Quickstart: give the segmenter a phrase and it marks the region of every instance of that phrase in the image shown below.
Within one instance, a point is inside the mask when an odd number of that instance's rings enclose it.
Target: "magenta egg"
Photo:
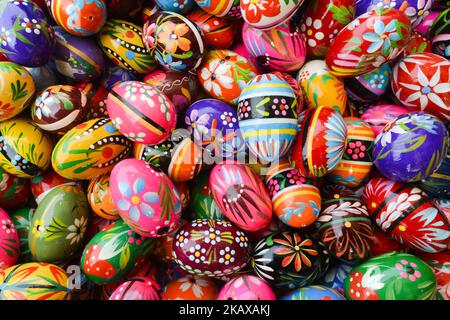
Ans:
[[[375,106],[368,109],[361,115],[361,119],[370,125],[371,128],[376,137],[388,123],[396,118],[401,115],[410,112],[406,108],[398,105],[384,104],[379,105]]]
[[[4,210],[0,208],[0,271],[8,268],[15,265],[19,258],[19,238],[17,230],[13,222],[8,215]]]
[[[217,300],[276,300],[275,295],[273,291],[269,285],[265,281],[260,278],[256,276],[250,275],[242,275],[231,280],[226,283],[223,287],[219,293]]]
[[[158,283],[148,277],[140,276],[131,278],[123,283],[115,289],[108,300],[160,300],[160,295],[161,289]]]
[[[154,170],[149,164],[142,160],[132,159],[125,159],[116,165],[111,173],[110,180],[111,195],[121,217],[131,229],[142,236],[154,238],[164,236],[177,228],[181,213],[181,204],[180,197],[172,181],[162,172]]]

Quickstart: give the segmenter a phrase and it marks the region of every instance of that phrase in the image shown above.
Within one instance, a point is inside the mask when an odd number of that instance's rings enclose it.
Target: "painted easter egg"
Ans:
[[[425,262],[413,255],[404,253],[391,252],[368,260],[353,269],[347,278],[345,284],[345,295],[347,299],[352,300],[426,300],[434,298],[436,291],[436,279],[431,268]]]
[[[46,64],[49,60],[55,44],[54,32],[44,12],[40,7],[33,2],[27,1],[7,1],[0,7],[0,52],[10,61],[26,67],[36,67]]]
[[[145,47],[142,38],[142,28],[130,22],[117,19],[109,19],[99,34],[98,38],[100,46],[105,54],[113,63],[130,72],[137,74],[145,74],[155,69],[157,65],[155,58]]]
[[[409,55],[394,66],[391,83],[392,90],[398,100],[406,107],[412,111],[423,111],[434,115],[445,121],[450,121],[450,62],[445,58],[435,54],[426,52]]]
[[[0,208],[0,280],[2,270],[6,269],[16,264],[19,258],[20,254],[20,250],[19,235],[15,225],[8,214],[4,210]]]
[[[51,167],[49,169],[32,178],[30,184],[32,193],[34,197],[37,204],[39,204],[42,199],[48,192],[50,190],[57,186],[68,183],[73,183],[73,181],[62,177],[55,172]]]
[[[132,147],[131,142],[118,132],[113,125],[111,120],[106,118],[97,118],[85,122],[78,125],[70,130],[59,140],[54,149],[52,155],[52,165],[54,170],[63,177],[74,180],[89,180],[99,175],[109,173],[116,163],[127,157]]]
[[[225,216],[232,222],[241,229],[253,232],[263,229],[270,223],[272,216],[272,203],[268,193],[261,179],[245,164],[233,163],[222,163],[216,165],[211,172],[209,181],[214,199]]]
[[[179,72],[194,70],[201,64],[206,48],[206,43],[203,34],[195,24],[187,18],[179,14],[172,12],[163,11],[154,18],[145,23],[143,30],[143,40],[146,47],[156,58],[160,64],[166,69]]]
[[[423,112],[412,112],[400,116],[395,120],[386,125],[383,130],[376,138],[373,153],[374,164],[383,175],[391,180],[403,182],[412,182],[427,178],[438,168],[444,158],[448,148],[448,132],[444,124],[434,116]]]
[[[227,219],[223,213],[214,199],[209,183],[209,174],[205,172],[200,174],[193,182],[196,187],[191,192],[191,210],[193,219],[210,219],[214,220],[223,219]]]
[[[376,69],[362,75],[358,76],[354,78],[345,78],[344,81],[348,97],[354,101],[359,102],[366,103],[378,101],[386,92],[389,86],[390,82],[391,67],[386,64]]]
[[[285,156],[290,149],[297,134],[297,124],[298,120],[296,95],[289,84],[277,75],[272,73],[257,76],[251,80],[243,90],[238,100],[238,114],[239,124],[243,137],[250,152],[255,156],[263,161],[270,162]]]
[[[396,9],[389,9],[377,8],[359,16],[351,22],[337,34],[328,51],[325,60],[331,72],[337,76],[344,77],[354,77],[371,71],[393,60],[398,56],[409,41],[412,29],[411,24],[407,16],[403,12]]]
[[[87,201],[83,189],[77,185],[65,184],[52,188],[40,202],[34,214],[30,224],[29,239],[29,247],[32,255],[35,261],[57,263],[73,257],[82,246],[85,232],[87,227],[89,214]]]
[[[31,112],[32,120],[42,129],[49,132],[63,134],[78,124],[84,121],[87,111],[87,99],[86,95],[76,88],[72,86],[62,85],[58,85],[49,87],[40,93],[37,97],[34,104],[32,104]]]
[[[107,16],[107,8],[104,0],[51,0],[51,4],[49,6],[53,17],[59,26],[60,26],[69,33],[76,36],[91,36],[99,32],[105,23]]]
[[[325,58],[327,52],[331,44],[338,32],[354,19],[354,0],[329,0],[325,1],[321,0],[313,0],[309,2],[305,12],[300,22],[301,33],[305,40],[307,52],[308,56],[312,58],[321,59]]]
[[[202,277],[195,275],[188,275],[181,278],[172,281],[166,286],[162,295],[163,300],[215,300],[217,297],[217,293],[218,289],[213,279],[206,277]]]
[[[285,160],[280,160],[280,163],[275,163],[268,169],[266,181],[266,187],[272,200],[273,210],[276,216],[285,224],[294,228],[299,228],[311,225],[317,218],[321,209],[321,195],[319,189],[313,184],[312,180],[299,174],[298,170],[293,168],[291,164]]]
[[[133,269],[137,260],[144,256],[148,255],[154,244],[152,239],[143,237],[132,231],[128,225],[121,219],[116,222],[108,226],[94,236],[86,246],[83,252],[80,265],[82,271],[91,282],[100,285],[112,283],[128,275]]]
[[[36,92],[42,91],[48,87],[54,85],[58,84],[58,80],[56,74],[56,73],[50,63],[48,64],[37,67],[26,67],[25,69],[29,72],[32,77],[34,81]]]
[[[189,13],[187,17],[200,28],[204,35],[206,46],[209,50],[218,49],[228,49],[232,44],[235,36],[234,35],[233,27],[229,21],[225,19],[210,14],[200,9],[196,9]]]
[[[377,9],[377,8],[390,9],[395,8],[403,11],[409,19],[414,27],[418,26],[427,15],[433,4],[434,0],[425,0],[421,1],[411,0],[403,0],[399,1],[391,0],[356,0],[356,15],[358,16],[370,10]]]
[[[244,24],[242,31],[243,42],[252,59],[254,59],[263,66],[271,70],[277,71],[292,72],[299,70],[303,65],[306,59],[306,52],[305,41],[300,33],[300,29],[293,21],[289,21],[269,30],[263,30],[252,27],[248,24]]]
[[[305,99],[305,103],[308,108],[316,108],[322,106],[332,108],[343,114],[346,108],[347,100],[347,93],[345,89],[343,80],[335,76],[331,73],[323,60],[310,60],[300,70],[297,76],[297,80]]]
[[[450,8],[448,8],[439,15],[430,28],[429,33],[431,40],[433,51],[434,52],[450,60]]]
[[[281,300],[346,300],[344,296],[334,289],[325,286],[315,285],[313,286],[309,286],[294,290],[281,298]]]
[[[133,277],[126,281],[116,288],[109,298],[109,300],[160,300],[160,293],[161,289],[159,284],[155,281],[148,277]]]
[[[329,252],[338,258],[345,261],[361,261],[369,257],[370,251],[370,246],[373,235],[373,230],[369,214],[365,205],[352,191],[348,190],[348,192],[342,193],[337,190],[332,197],[328,196],[322,202],[322,210],[315,223],[321,240],[328,249]]]
[[[426,37],[414,30],[411,35],[411,37],[409,42],[405,48],[402,54],[400,54],[398,58],[403,58],[411,54],[424,52],[428,52],[430,53],[432,52],[432,48],[431,43]]]
[[[222,220],[197,219],[187,224],[181,228],[176,235],[173,245],[173,255],[174,259],[179,266],[186,271],[192,274],[203,275],[211,277],[221,277],[233,274],[237,272],[247,265],[250,257],[250,243],[245,233],[229,222]]]
[[[50,164],[50,158],[53,146],[50,137],[35,124],[31,121],[24,118],[15,118],[0,123],[0,166],[8,172],[19,177],[28,178],[37,175],[48,168]]]
[[[171,132],[175,128],[177,120],[177,114],[174,106],[167,96],[151,85],[137,81],[127,81],[116,84],[112,89],[108,96],[106,105],[109,117],[111,118],[115,127],[124,135],[132,141],[147,144],[157,144],[168,138]]]
[[[9,173],[4,169],[0,167],[0,208],[7,210],[19,208],[21,206],[25,203],[27,203],[30,197],[30,184],[28,179],[23,179]]]
[[[450,239],[450,224],[448,220],[441,209],[436,206],[428,196],[420,189],[416,187],[382,178],[373,178],[366,186],[363,192],[362,199],[366,206],[371,217],[382,230],[387,233],[395,240],[406,245],[416,251],[427,253],[433,253],[446,250]]]
[[[57,71],[68,78],[78,81],[91,81],[99,78],[102,74],[105,67],[104,57],[102,51],[94,39],[77,37],[66,32],[60,27],[55,27],[56,44],[54,49],[53,58]]]
[[[125,159],[115,166],[111,173],[110,181],[111,195],[121,217],[130,227],[134,231],[142,236],[154,238],[163,236],[175,229],[178,225],[181,214],[181,204],[178,192],[170,179],[163,172],[153,170],[144,160],[130,159]]]
[[[119,213],[113,201],[111,194],[110,181],[110,177],[107,173],[103,175],[100,175],[92,179],[89,183],[87,191],[87,198],[91,207],[92,211],[100,217],[105,219],[112,220],[117,220],[119,217]]]
[[[373,165],[372,158],[372,152],[374,144],[375,136],[370,126],[365,122],[359,118],[353,117],[344,118],[348,129],[347,140],[347,147],[341,160],[335,168],[329,173],[328,177],[334,182],[351,188],[361,186],[370,174]]]
[[[61,268],[53,264],[33,262],[14,266],[0,272],[0,285],[2,289],[0,293],[0,300],[70,300],[71,298],[67,273]],[[26,279],[23,278],[26,274]]]
[[[4,61],[6,62],[0,62],[0,77],[2,81],[0,84],[0,122],[12,118],[24,110],[31,102],[34,96],[35,90],[35,83],[30,73],[23,67],[14,63]]]
[[[109,64],[108,69],[107,67],[104,76],[102,77],[101,84],[106,90],[107,92],[111,91],[115,84],[119,82],[131,81],[138,80],[137,75],[117,65],[115,65]]]
[[[427,14],[423,19],[421,23],[417,26],[415,26],[415,30],[421,34],[427,36],[430,29],[437,17],[443,12],[438,10],[436,11],[432,11]],[[439,8],[438,2],[441,0],[435,0],[434,3],[436,8]],[[445,9],[445,6],[444,8],[441,9]]]
[[[206,156],[216,157],[216,159],[234,158],[238,154],[243,152],[245,145],[239,125],[238,116],[236,110],[223,101],[212,99],[203,99],[195,102],[186,111],[184,120],[185,126],[190,133],[192,138],[195,143],[202,147],[206,159],[209,164],[215,163]]]
[[[240,3],[240,8],[243,19],[249,24],[254,27],[262,29],[271,29],[285,22],[291,18],[302,4],[304,0],[288,0],[284,1],[274,0],[259,0],[255,1],[247,0],[242,0]]]
[[[371,107],[364,111],[362,115],[361,114],[361,119],[370,126],[375,135],[376,138],[379,134],[388,123],[395,119],[400,115],[408,113],[408,109],[402,106],[397,105],[385,104],[381,104],[376,106]]]
[[[333,109],[326,107],[319,107],[312,109],[308,109],[299,115],[300,130],[293,148],[291,158],[300,174],[304,176],[320,178],[335,168],[341,160],[345,150],[347,138],[347,125],[339,112]]]
[[[258,276],[266,281],[272,288],[283,289],[292,289],[309,285],[318,279],[327,269],[329,262],[329,257],[327,252],[323,246],[311,238],[298,232],[292,231],[286,231],[281,233],[272,234],[263,239],[255,246],[252,263],[255,271]]]
[[[184,14],[188,13],[193,8],[195,4],[195,0],[156,0],[156,4],[163,10]]]
[[[191,73],[182,73],[171,71],[155,70],[145,76],[143,80],[146,83],[155,87],[168,97],[175,107],[176,111],[181,113],[185,111],[198,96],[199,88],[199,83],[197,77]]]
[[[385,232],[378,227],[374,227],[374,230],[371,244],[370,245],[371,252],[371,257],[375,257],[393,251],[405,252],[409,249],[405,245],[398,242],[393,239]]]
[[[199,0],[195,0],[197,4],[201,9],[210,14],[214,16],[222,17],[237,18],[241,18],[240,4],[240,0],[213,0],[209,1]]]
[[[448,251],[435,254],[423,254],[419,256],[422,260],[426,262],[432,269],[436,277],[437,283],[437,296],[441,296],[443,300],[450,300],[450,275],[449,271],[450,261],[450,251]]]
[[[24,207],[11,213],[10,217],[14,224],[18,233],[20,249],[20,261],[25,262],[32,262],[32,257],[29,246],[28,239],[29,232],[32,218],[35,211],[35,209],[28,207]]]
[[[427,193],[431,197],[436,197],[434,198],[443,197],[450,198],[450,145],[442,162],[438,168],[435,172],[425,179],[422,179],[419,184],[419,187]]]
[[[354,266],[354,263],[350,263],[339,260],[335,260],[333,264],[329,267],[327,271],[317,282],[319,284],[337,291],[342,295],[344,294],[344,286],[345,280],[351,271]]]
[[[97,118],[109,118],[108,113],[106,109],[106,103],[109,92],[103,85],[100,85],[97,89],[93,96],[89,99],[88,100],[88,104],[90,107],[88,108],[88,112],[86,118],[88,120],[94,119]]]
[[[230,50],[212,50],[207,52],[202,64],[199,68],[197,73],[199,81],[206,93],[212,97],[233,105],[236,105],[241,92],[250,80],[256,76],[257,71],[253,65],[244,57]]]
[[[154,250],[151,254],[151,257],[158,261],[167,262],[173,262],[172,250],[175,237],[179,229],[184,226],[188,222],[181,217],[177,225],[171,232],[167,234],[163,237],[158,238],[156,246]],[[177,192],[179,189],[177,187]]]
[[[275,294],[269,285],[265,281],[258,277],[251,275],[243,275],[235,278],[229,281],[223,286],[218,295],[217,300],[276,300]]]

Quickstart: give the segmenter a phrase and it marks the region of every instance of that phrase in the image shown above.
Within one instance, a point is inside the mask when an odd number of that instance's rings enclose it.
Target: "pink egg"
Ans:
[[[410,112],[406,108],[401,106],[388,104],[381,104],[368,109],[361,115],[361,119],[368,123],[376,137],[388,123],[396,118],[401,115]]]
[[[275,295],[271,288],[265,281],[260,278],[256,276],[250,275],[244,275],[235,278],[227,282],[224,286],[219,293],[217,300],[276,300]]]
[[[110,296],[109,300],[160,300],[160,295],[161,289],[158,283],[148,277],[134,277],[118,286],[117,288]]]
[[[13,222],[8,215],[4,210],[0,208],[0,271],[15,265],[18,260],[20,251],[19,250],[19,242],[18,233],[16,228]]]
[[[142,236],[155,238],[164,236],[177,228],[181,213],[181,203],[179,195],[172,181],[162,172],[154,170],[149,164],[142,160],[132,159],[125,159],[116,165],[111,173],[110,182],[111,195],[122,219],[129,225],[131,229]]]

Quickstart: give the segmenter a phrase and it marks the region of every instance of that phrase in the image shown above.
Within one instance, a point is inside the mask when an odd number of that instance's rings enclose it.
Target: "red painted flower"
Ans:
[[[282,235],[284,239],[278,238],[274,239],[273,241],[278,244],[283,245],[283,247],[276,249],[274,253],[277,255],[285,256],[282,261],[282,267],[288,267],[293,261],[295,270],[298,272],[302,269],[303,265],[307,267],[311,267],[312,263],[309,256],[317,256],[318,254],[317,250],[313,246],[312,240],[307,238],[303,239],[298,233],[293,233],[292,236],[289,233],[285,232]]]
[[[246,20],[250,23],[256,23],[261,20],[262,16],[271,17],[277,16],[280,12],[280,2],[276,0],[241,0],[241,9],[245,12]]]

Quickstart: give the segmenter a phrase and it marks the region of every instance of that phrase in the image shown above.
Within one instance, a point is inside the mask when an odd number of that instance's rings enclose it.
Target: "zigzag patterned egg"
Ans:
[[[132,147],[131,142],[118,132],[113,125],[111,120],[106,118],[97,118],[78,125],[66,133],[59,141],[55,147],[52,154],[52,165],[55,171],[60,175],[68,179],[77,180],[89,180],[99,175],[110,172],[116,163],[125,158],[128,154]]]
[[[20,253],[20,249],[19,236],[18,232],[13,222],[9,216],[4,210],[0,208],[0,271],[8,268],[14,265],[18,261]],[[0,292],[0,298],[1,296],[1,290]]]

